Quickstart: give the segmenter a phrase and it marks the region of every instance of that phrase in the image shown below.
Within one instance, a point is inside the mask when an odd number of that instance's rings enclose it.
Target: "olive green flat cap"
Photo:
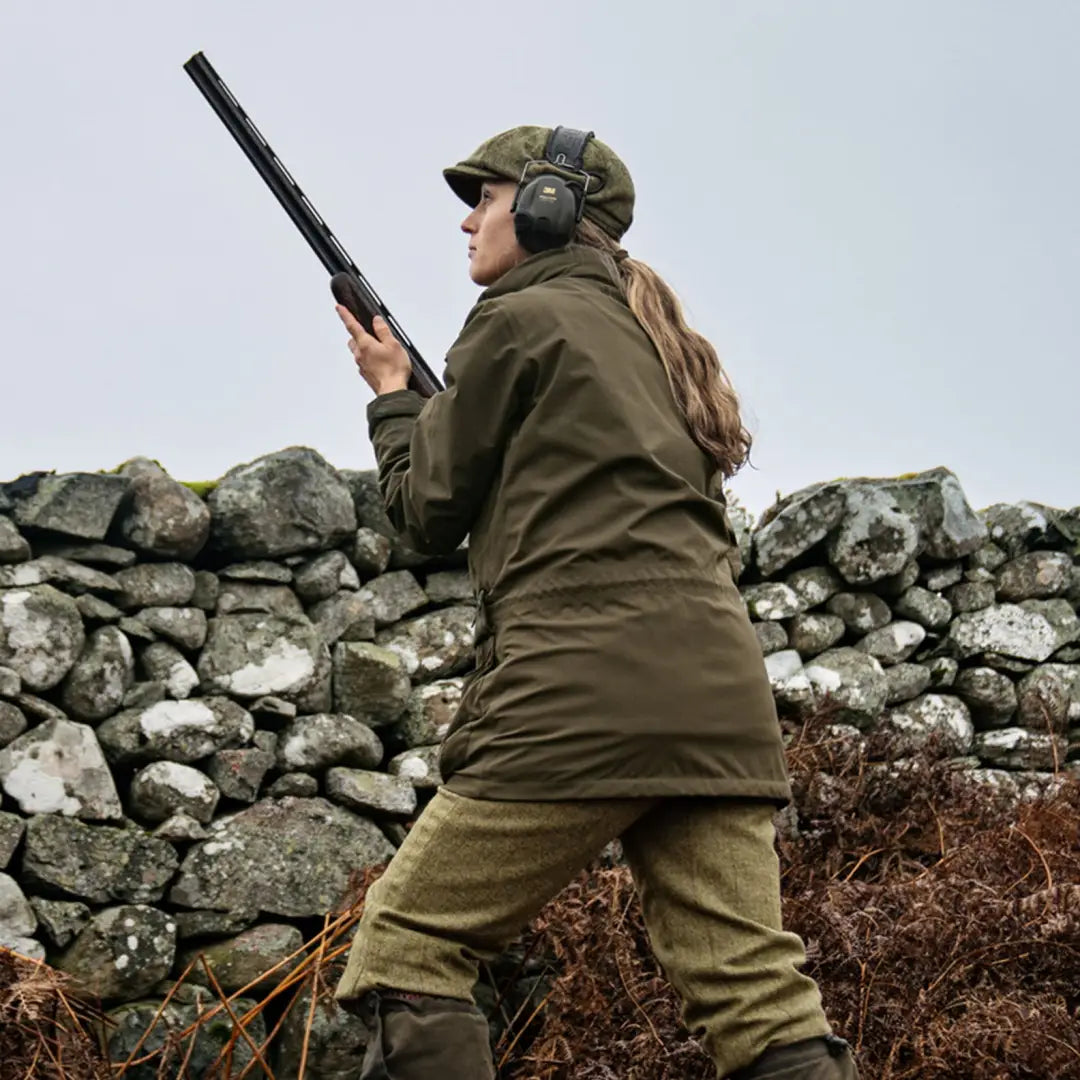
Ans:
[[[552,129],[539,126],[520,126],[500,133],[485,141],[466,159],[444,170],[444,176],[454,192],[471,207],[478,204],[482,182],[492,180],[508,180],[518,182],[527,163],[532,160],[542,160]],[[604,143],[594,138],[589,141],[584,154],[583,167],[591,176],[583,213],[618,241],[633,222],[634,186],[628,170],[622,160]]]

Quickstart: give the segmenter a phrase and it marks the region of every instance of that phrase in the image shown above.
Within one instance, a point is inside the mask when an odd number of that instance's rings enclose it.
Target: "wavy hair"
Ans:
[[[748,461],[752,439],[741,418],[738,397],[711,343],[686,323],[680,302],[669,285],[648,265],[629,256],[614,239],[586,217],[577,226],[574,243],[606,253],[622,283],[629,307],[655,346],[665,369],[672,391],[692,438],[714,462],[726,480]]]

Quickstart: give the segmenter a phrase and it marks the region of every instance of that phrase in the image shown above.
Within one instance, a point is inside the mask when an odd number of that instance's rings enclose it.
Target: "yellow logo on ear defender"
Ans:
[[[543,189],[543,194],[548,195],[556,195],[556,190],[554,187],[546,186]]]

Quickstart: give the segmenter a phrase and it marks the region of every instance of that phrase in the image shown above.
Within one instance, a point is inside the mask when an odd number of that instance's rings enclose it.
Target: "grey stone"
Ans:
[[[959,659],[992,652],[1017,659],[1038,662],[1046,661],[1060,644],[1057,631],[1044,615],[1013,605],[998,605],[977,611],[959,614],[951,624],[948,638]]]
[[[130,488],[130,481],[120,476],[88,473],[41,476],[32,492],[29,485],[16,496],[13,514],[16,524],[84,539],[103,540],[121,503]],[[9,484],[7,491],[10,496],[13,492]]]
[[[996,670],[1014,675],[1023,675],[1033,670],[1037,666],[1034,662],[1018,660],[990,651],[983,654],[981,658],[982,663]]]
[[[343,552],[336,550],[323,553],[301,565],[295,572],[294,590],[304,603],[313,603],[330,597],[341,589],[354,589],[359,587],[359,580],[354,569]]]
[[[1012,559],[1044,541],[1051,527],[1047,507],[1031,502],[1021,502],[1014,504],[995,504],[980,512],[980,516],[987,526],[990,540]]]
[[[65,720],[45,721],[17,738],[0,752],[0,786],[25,814],[59,814],[91,820],[117,820],[122,818],[122,809],[113,779],[93,730],[84,725]]]
[[[390,566],[407,569],[423,565],[428,560],[426,556],[412,551],[406,547],[390,523],[385,511],[382,495],[379,487],[377,470],[342,470],[340,474],[350,488],[359,529],[368,529],[388,539],[391,545]],[[353,560],[359,572],[365,576],[358,560]],[[355,547],[359,548],[359,531]]]
[[[53,555],[44,555],[30,563],[22,564],[20,569],[23,573],[33,568],[40,570],[43,581],[50,583],[66,592],[76,595],[91,593],[101,593],[114,594],[120,591],[120,587],[113,576],[71,560]]]
[[[306,620],[285,619],[268,615],[247,614],[222,616],[211,620],[206,644],[199,658],[197,667],[204,692],[221,692],[242,698],[257,698],[268,694],[294,698],[315,687],[322,676],[322,664],[329,670],[329,656],[314,627]]]
[[[882,486],[897,502],[898,507],[919,523],[922,549],[930,557],[936,559],[957,559],[965,557],[982,546],[987,541],[987,531],[983,522],[970,506],[955,475],[946,468],[934,468],[907,478],[885,481]]]
[[[767,582],[762,584],[746,586],[740,592],[752,617],[764,621],[789,619],[802,612],[805,608],[798,595],[788,585],[777,582]]]
[[[740,573],[750,567],[753,560],[753,534],[756,524],[754,517],[748,510],[737,502],[730,492],[725,489],[724,493],[727,504],[726,512],[735,537],[739,557]],[[735,578],[736,582],[740,575],[736,574]]]
[[[279,737],[277,752],[277,766],[284,771],[316,771],[335,765],[347,765],[362,768],[375,768],[383,758],[382,743],[370,727],[349,715],[339,714],[318,714],[309,716],[301,716],[288,724]]]
[[[768,655],[787,648],[788,644],[788,634],[782,625],[778,622],[760,622],[752,624],[763,655]]]
[[[85,638],[82,622],[75,601],[48,584],[32,587],[0,591],[0,663],[17,672],[25,687],[32,691],[48,690],[58,684],[69,671],[81,653]]]
[[[277,1080],[300,1080],[302,1075],[314,1080],[361,1080],[364,1053],[368,1040],[367,1030],[361,1018],[345,1010],[331,997],[322,998],[315,1009],[311,1011],[311,993],[306,989],[301,991],[296,1004],[285,1018],[272,1065]],[[301,1066],[302,1050],[307,1047],[306,1066]],[[309,1014],[313,1022],[308,1026]]]
[[[241,932],[235,937],[186,951],[179,957],[178,966],[184,968],[201,953],[214,978],[227,995],[251,986],[254,993],[265,994],[284,979],[299,959],[268,974],[303,948],[304,938],[298,929],[287,924],[264,923]],[[191,972],[190,979],[197,984],[211,985],[201,961]]]
[[[843,620],[839,616],[821,613],[812,612],[799,615],[792,619],[788,627],[788,641],[790,646],[798,651],[804,658],[814,656],[829,649],[842,639],[846,629]]]
[[[944,565],[931,567],[924,572],[923,582],[928,590],[932,592],[941,592],[962,581],[964,576],[964,568],[962,563],[955,562]]]
[[[264,583],[284,585],[291,585],[294,578],[293,572],[289,567],[270,560],[251,560],[230,564],[218,572],[222,579],[254,583]]]
[[[953,616],[952,605],[943,597],[919,586],[913,586],[900,595],[893,606],[896,615],[915,622],[929,630],[941,630],[947,627]]]
[[[195,573],[195,588],[190,604],[206,612],[214,612],[217,606],[221,585],[218,575],[210,571],[198,569]]]
[[[177,855],[171,845],[134,827],[123,828],[88,824],[54,814],[40,814],[28,819],[21,875],[28,886],[45,894],[61,893],[98,904],[114,901],[151,902],[159,900],[177,868]]]
[[[118,621],[118,627],[128,638],[140,643],[147,644],[155,642],[158,638],[153,631],[138,619],[126,617]]]
[[[424,589],[430,601],[439,604],[451,602],[474,602],[475,596],[469,574],[466,570],[435,571],[427,575]]]
[[[0,869],[6,868],[10,862],[23,836],[25,829],[25,820],[18,815],[10,812],[0,811]]]
[[[970,753],[973,743],[974,729],[967,706],[957,697],[928,693],[887,711],[880,720],[877,731],[891,740],[894,750],[901,754],[914,754],[925,748],[933,739],[946,754],[956,756]]]
[[[147,459],[133,459],[120,468],[120,474],[131,478],[130,499],[119,519],[120,530],[125,539],[141,552],[157,557],[189,561],[199,554],[208,539],[210,526],[210,511],[204,502],[191,490],[171,477],[158,464]]]
[[[888,686],[886,704],[890,706],[905,702],[917,697],[929,687],[931,678],[929,670],[921,664],[899,663],[885,669],[885,675]]]
[[[304,619],[303,607],[294,592],[288,586],[251,582],[226,580],[222,584],[217,599],[217,615],[261,613],[274,615],[290,619]]]
[[[125,710],[137,708],[144,709],[165,700],[168,689],[165,682],[153,681],[135,682],[125,695],[123,706]]]
[[[154,761],[137,772],[131,781],[130,796],[132,810],[144,821],[157,824],[177,813],[183,812],[201,824],[207,824],[212,818],[217,805],[220,793],[209,777],[191,766],[171,761]]]
[[[88,636],[82,653],[64,680],[61,697],[65,709],[80,720],[97,721],[104,719],[121,708],[125,694],[134,681],[134,656],[129,640],[118,627],[104,626],[95,630]]]
[[[22,537],[14,523],[8,517],[0,516],[0,563],[20,563],[31,559],[31,550],[30,545],[26,539]]]
[[[296,704],[273,696],[267,696],[257,700],[251,704],[250,711],[260,724],[274,728],[279,728],[299,714]]]
[[[1017,721],[1020,726],[1043,732],[1050,730],[1061,731],[1071,723],[1080,723],[1080,667],[1061,664],[1044,664],[1022,678],[1017,687]]]
[[[399,718],[408,703],[411,691],[411,682],[400,652],[365,642],[339,642],[334,648],[334,707],[340,712],[358,717],[375,726],[392,723]]]
[[[799,711],[811,708],[815,702],[815,694],[813,685],[804,671],[801,658],[796,650],[783,650],[766,656],[765,662],[766,671],[774,698],[778,707],[785,711]]]
[[[265,799],[214,826],[211,840],[195,845],[185,857],[180,874],[169,895],[172,902],[182,907],[234,910],[256,903],[262,911],[292,917],[321,915],[334,909],[349,892],[352,874],[387,862],[395,850],[376,825],[320,798],[304,799]]]
[[[808,488],[784,499],[762,517],[762,523],[754,534],[754,550],[756,563],[763,576],[771,576],[823,540],[842,521],[847,502],[839,484],[827,484]]]
[[[0,872],[0,948],[7,948],[24,955],[43,960],[45,951],[32,937],[37,927],[37,918],[26,897],[15,880],[6,874]]]
[[[947,656],[935,656],[925,661],[924,665],[930,674],[930,686],[934,689],[942,689],[952,687],[958,674],[959,666],[956,660]]]
[[[108,760],[114,765],[141,765],[157,760],[191,763],[221,750],[247,745],[254,734],[254,722],[250,714],[239,705],[223,697],[209,697],[182,701],[164,701],[145,709],[126,710],[104,722],[96,732]]]
[[[38,561],[33,561],[12,566],[0,565],[0,589],[23,588],[29,586],[45,584],[49,578],[47,572]]]
[[[275,780],[268,790],[268,795],[274,798],[293,796],[307,798],[317,795],[319,788],[318,780],[309,774],[300,772],[290,772],[282,775]]]
[[[826,651],[804,667],[803,671],[821,701],[827,700],[839,709],[835,720],[862,729],[869,727],[881,713],[885,705],[889,687],[883,668],[875,658],[855,648],[839,648]]]
[[[133,565],[137,560],[137,554],[129,549],[98,542],[82,542],[50,538],[35,541],[34,548],[38,556],[50,555],[80,563],[112,569],[122,569]]]
[[[91,911],[87,905],[77,901],[65,901],[36,897],[31,897],[30,903],[44,937],[54,948],[63,949],[90,923]]]
[[[249,804],[255,802],[265,776],[274,765],[275,755],[254,746],[253,748],[220,751],[211,758],[208,767],[208,774],[225,798]]]
[[[235,935],[250,927],[258,918],[258,910],[215,911],[179,911],[174,917],[177,925],[177,936],[179,940],[184,941],[206,938],[220,938]]]
[[[998,596],[1005,601],[1016,602],[1032,599],[1047,599],[1065,594],[1071,584],[1072,558],[1068,553],[1049,551],[1033,551],[1013,559],[999,568],[996,575]]]
[[[207,838],[208,834],[203,825],[188,814],[183,812],[178,812],[171,815],[153,829],[152,835],[173,844],[185,844],[202,840]]]
[[[1080,640],[1080,618],[1071,603],[1063,598],[1045,600],[1026,600],[1021,602],[1019,606],[1023,610],[1043,617],[1052,627],[1059,647]]]
[[[225,474],[207,498],[212,515],[211,544],[218,551],[239,559],[276,557],[331,548],[353,536],[358,525],[350,487],[319,453],[308,448],[292,447],[236,467]]]
[[[58,969],[67,972],[83,990],[99,996],[104,1000],[131,1000],[146,994],[169,973],[175,957],[176,925],[171,916],[150,906],[139,904],[129,904],[106,909],[95,916],[70,947],[55,961]]]
[[[960,670],[954,684],[954,691],[969,707],[978,727],[1002,727],[1014,716],[1018,705],[1016,688],[1011,679],[990,667],[974,667]]]
[[[964,579],[969,582],[980,583],[992,582],[996,580],[994,575],[991,571],[976,567],[965,570]]]
[[[866,585],[901,572],[918,550],[919,529],[907,514],[903,513],[887,492],[875,487],[853,485],[847,489],[845,515],[838,528],[827,541],[828,559],[850,585]]]
[[[25,714],[15,705],[6,701],[0,701],[0,749],[20,736],[27,729],[27,720]]]
[[[467,671],[474,661],[474,633],[475,607],[457,605],[438,609],[376,633],[376,644],[401,655],[405,669],[415,682],[426,682]]]
[[[411,693],[406,711],[394,730],[407,748],[440,743],[445,737],[459,706],[463,690],[463,680],[455,678],[418,686]]]
[[[22,687],[22,681],[20,675],[14,670],[8,667],[0,666],[0,698],[10,698],[20,694]]]
[[[256,748],[270,754],[276,758],[277,749],[279,738],[279,734],[273,731],[265,730],[256,730],[252,739],[252,745]]]
[[[1068,747],[1067,741],[1063,736],[1016,727],[1010,727],[981,732],[974,737],[974,751],[982,761],[994,766],[1007,769],[1055,769],[1065,761]]]
[[[346,549],[349,557],[359,576],[364,580],[382,575],[388,568],[391,556],[392,545],[389,538],[370,528],[361,527]]]
[[[154,632],[183,649],[195,652],[203,647],[207,634],[207,618],[205,612],[195,607],[152,607],[139,611],[138,618]]]
[[[439,764],[440,746],[421,746],[409,749],[391,758],[387,763],[386,767],[389,774],[407,779],[417,790],[430,791],[435,790],[442,782]]]
[[[912,559],[897,573],[880,579],[874,583],[874,591],[880,595],[892,601],[900,597],[917,583],[922,572],[916,559]]]
[[[397,622],[428,604],[428,597],[420,587],[412,573],[406,570],[388,572],[368,582],[360,591],[358,595],[367,602],[374,616],[377,629]]]
[[[63,710],[46,699],[25,693],[21,693],[13,699],[13,703],[25,714],[31,727],[37,722],[65,722],[69,719]]]
[[[829,599],[827,606],[828,612],[841,618],[848,630],[857,635],[862,635],[886,626],[892,617],[891,610],[886,602],[872,593],[839,593]]]
[[[906,621],[896,621],[869,633],[860,640],[855,647],[872,655],[884,666],[900,663],[908,659],[926,639],[926,630],[916,622]]]
[[[972,567],[982,569],[993,572],[1006,562],[1010,556],[993,542],[989,542],[970,555],[969,562]]]
[[[191,568],[181,563],[144,563],[116,572],[115,577],[122,589],[117,600],[118,605],[126,610],[162,606],[184,606],[190,603],[195,591],[195,574]]]
[[[308,611],[308,616],[316,627],[322,640],[328,647],[340,640],[353,641],[373,640],[375,636],[375,618],[369,603],[356,591],[340,591],[330,598],[317,602]]]
[[[327,772],[325,782],[327,795],[332,800],[353,810],[400,817],[409,817],[415,812],[417,804],[416,792],[408,778],[378,772],[339,767],[332,767]]]
[[[163,684],[168,696],[176,700],[185,700],[199,685],[199,676],[188,660],[172,645],[162,642],[156,642],[145,647],[139,657],[144,673],[149,680]]]
[[[84,621],[92,623],[116,623],[124,617],[122,611],[107,601],[90,594],[84,594],[76,597],[76,606]]]

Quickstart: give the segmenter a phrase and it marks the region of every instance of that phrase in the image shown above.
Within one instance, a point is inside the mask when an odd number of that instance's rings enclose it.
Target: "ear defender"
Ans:
[[[584,151],[593,134],[559,126],[553,130],[545,149],[545,159],[526,162],[511,210],[518,242],[527,252],[536,253],[565,246],[569,243],[582,216],[591,177],[583,168]],[[564,173],[575,174],[572,180],[543,166],[554,166]],[[540,166],[540,173],[527,180],[531,166]]]

